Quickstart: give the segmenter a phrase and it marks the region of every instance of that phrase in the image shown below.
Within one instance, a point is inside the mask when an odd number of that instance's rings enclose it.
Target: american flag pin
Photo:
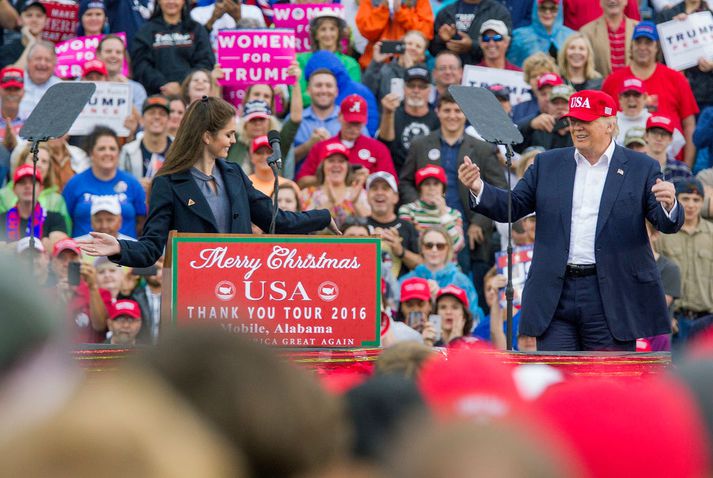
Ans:
[[[617,172],[617,174],[622,175],[624,175],[624,171],[622,169],[618,169]]]

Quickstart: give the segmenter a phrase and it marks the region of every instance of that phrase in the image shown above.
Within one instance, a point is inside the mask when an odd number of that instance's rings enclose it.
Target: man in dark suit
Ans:
[[[538,350],[634,350],[636,339],[671,332],[662,285],[647,237],[645,218],[663,233],[674,233],[682,227],[683,216],[676,202],[673,184],[662,181],[659,165],[651,158],[615,145],[617,105],[610,96],[598,91],[585,90],[571,96],[569,116],[574,147],[558,149],[540,154],[513,191],[512,218],[516,220],[534,211],[538,216],[533,260],[523,292],[520,334],[537,337]],[[507,193],[481,180],[479,167],[466,158],[459,170],[459,178],[471,190],[471,208],[498,221],[507,221]]]
[[[425,137],[415,138],[412,142],[406,161],[401,169],[399,179],[400,199],[403,204],[418,200],[418,194],[415,184],[415,171],[430,165],[437,165],[444,168],[448,180],[445,193],[447,205],[462,213],[465,232],[470,249],[464,249],[459,256],[459,262],[466,273],[472,269],[476,289],[483,304],[485,300],[482,295],[483,285],[482,281],[485,274],[492,264],[494,251],[492,244],[493,223],[489,218],[469,209],[469,189],[458,182],[458,168],[463,162],[465,156],[472,157],[481,170],[485,180],[498,187],[506,187],[507,183],[494,146],[477,139],[465,133],[466,117],[451,95],[447,93],[438,98],[436,111],[441,127]]]

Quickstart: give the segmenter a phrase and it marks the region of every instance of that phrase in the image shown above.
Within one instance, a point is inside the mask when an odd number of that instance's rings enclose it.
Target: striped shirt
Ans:
[[[412,223],[419,232],[434,226],[440,226],[446,229],[452,239],[454,246],[454,252],[460,251],[465,245],[462,216],[459,211],[451,207],[447,207],[447,212],[441,215],[436,206],[428,204],[421,200],[418,200],[411,203],[403,205],[399,208],[399,218]]]
[[[609,44],[610,44],[610,56],[612,71],[613,73],[619,69],[626,67],[626,21],[623,19],[616,31],[613,31],[607,26]]]

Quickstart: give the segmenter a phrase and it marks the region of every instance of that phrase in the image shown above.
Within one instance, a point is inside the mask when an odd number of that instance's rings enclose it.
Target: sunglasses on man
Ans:
[[[502,34],[489,35],[486,34],[482,36],[482,39],[483,43],[487,43],[490,41],[499,42],[503,41],[504,38]]]

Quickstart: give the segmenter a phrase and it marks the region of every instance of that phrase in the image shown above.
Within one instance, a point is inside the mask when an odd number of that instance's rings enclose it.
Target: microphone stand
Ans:
[[[281,158],[274,151],[271,156],[267,161],[272,170],[274,178],[272,197],[273,207],[271,221],[269,230],[269,234],[275,234],[275,230],[276,218],[278,210],[279,171],[281,167]]]
[[[512,196],[511,175],[512,159],[514,155],[511,144],[505,144],[506,150],[506,160],[508,195],[508,227],[507,250],[507,281],[505,294],[506,296],[506,347],[508,351],[513,351],[512,336],[512,325],[513,311],[514,291],[512,279],[512,256],[513,252],[512,241]]]
[[[31,144],[30,152],[32,153],[33,165],[32,186],[33,184],[32,195],[32,202],[29,225],[30,237],[30,247],[33,253],[36,249],[35,243],[34,228],[35,210],[37,201],[36,192],[37,180],[36,176],[38,157],[39,145],[41,142],[45,142],[50,138],[42,138],[38,139],[30,138]]]

